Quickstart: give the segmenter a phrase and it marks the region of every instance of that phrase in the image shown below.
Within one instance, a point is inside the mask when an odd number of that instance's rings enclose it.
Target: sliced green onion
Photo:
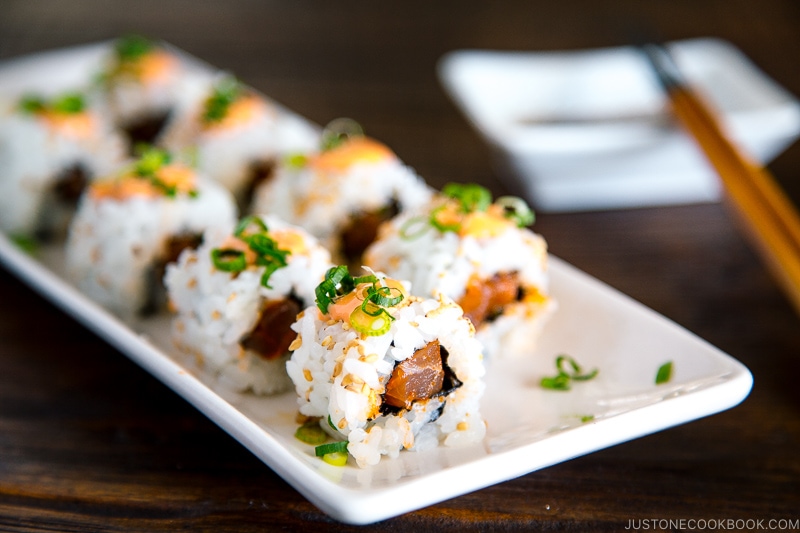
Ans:
[[[335,431],[338,431],[338,429],[334,424],[330,415],[328,415],[327,421],[329,426]]]
[[[265,269],[260,279],[260,284],[266,288],[271,289],[274,288],[269,285],[269,280],[272,274],[283,266],[287,266],[285,264],[281,265],[276,263],[268,263],[264,265]]]
[[[264,268],[260,281],[261,285],[267,288],[272,288],[269,284],[269,280],[272,274],[279,269],[288,265],[287,257],[291,252],[278,248],[277,242],[268,235],[268,228],[262,219],[256,216],[248,216],[240,220],[234,231],[234,236],[244,242],[255,255],[255,264]],[[227,249],[215,249],[212,253],[212,258],[216,266],[222,270],[233,272],[243,271],[247,266],[245,253],[239,250]],[[218,261],[222,266],[218,265]]]
[[[308,162],[308,157],[303,154],[293,154],[285,157],[285,164],[292,168],[301,168],[305,166]]]
[[[333,452],[322,456],[323,461],[333,466],[337,466],[339,467],[347,465],[348,455],[346,452]]]
[[[337,267],[331,267],[326,273],[325,278],[315,289],[316,302],[318,307],[323,314],[327,312],[329,306],[337,296],[337,286],[345,274],[348,275],[347,266],[341,265]]]
[[[9,235],[11,242],[24,252],[29,255],[34,255],[37,251],[39,246],[39,242],[33,237],[28,235],[20,234]]]
[[[580,417],[580,421],[583,423],[585,423],[593,421],[595,418],[595,416],[593,415],[584,415]]]
[[[378,280],[377,276],[371,274],[362,276],[352,278],[352,286],[355,287],[360,284],[365,283],[376,283]]]
[[[424,216],[417,216],[409,219],[402,225],[399,231],[400,237],[405,240],[413,240],[421,236],[428,231],[429,227],[430,227],[429,222]]]
[[[311,420],[299,427],[295,433],[295,437],[299,440],[307,444],[314,445],[318,445],[323,444],[327,440],[328,436],[315,420]]]
[[[52,108],[55,112],[65,114],[75,114],[83,112],[86,108],[86,104],[83,95],[75,93],[69,93],[53,101]]]
[[[374,315],[369,313],[362,307],[355,307],[348,320],[355,330],[362,334],[369,336],[379,336],[384,334],[390,330],[392,321],[395,319],[382,308],[377,308],[378,312]]]
[[[364,130],[358,122],[348,118],[338,118],[330,122],[324,129],[322,133],[322,149],[325,151],[333,149],[344,143],[347,139],[364,135]]]
[[[201,120],[207,124],[218,122],[224,119],[227,114],[230,107],[243,93],[241,84],[235,78],[225,78],[218,83],[214,88],[210,96],[206,100]]]
[[[570,390],[571,386],[571,381],[585,381],[593,378],[599,373],[598,368],[584,374],[581,367],[572,357],[565,355],[560,355],[556,358],[555,365],[558,372],[555,376],[541,378],[540,385],[544,388],[552,390],[565,391]],[[565,369],[565,363],[569,366]]]
[[[386,311],[382,307],[378,306],[370,301],[368,300],[364,300],[361,305],[360,308],[363,313],[371,317],[378,317]]]
[[[263,256],[267,262],[284,260],[289,251],[277,249],[277,244],[275,240],[270,237],[265,233],[261,233],[250,235],[243,235],[238,238],[244,240],[253,251]]]
[[[369,320],[358,317],[358,324],[354,323],[353,314],[351,314],[350,321],[353,326],[360,332],[369,335],[380,335],[387,332],[394,318],[385,308],[394,306],[400,303],[404,297],[400,289],[383,286],[379,287],[374,286],[377,281],[373,281],[373,286],[367,288],[365,299],[360,307],[361,312],[365,315],[372,317],[372,321],[368,324]],[[391,296],[393,291],[397,291],[397,296]]]
[[[672,360],[660,366],[657,372],[655,379],[655,383],[658,385],[666,383],[670,381],[672,376],[673,366]]]
[[[19,109],[23,112],[31,114],[41,113],[50,110],[56,113],[65,114],[77,114],[82,112],[86,109],[86,104],[84,96],[78,93],[67,93],[48,102],[42,98],[35,95],[27,95],[22,98],[19,103]]]
[[[119,39],[116,43],[115,47],[116,53],[120,61],[126,62],[136,60],[150,52],[154,48],[154,44],[148,39],[142,36],[136,35],[130,35]]]
[[[474,184],[466,184],[448,183],[442,190],[442,195],[458,200],[464,213],[470,213],[476,211],[484,211],[492,204],[492,197],[490,191],[480,185]]]
[[[22,97],[19,104],[19,109],[25,113],[36,114],[42,112],[46,109],[46,105],[44,100],[38,96],[32,95],[27,95]]]
[[[541,382],[541,386],[546,389],[555,390],[565,391],[570,389],[570,380],[568,376],[564,374],[559,374],[552,377],[546,377],[542,378]]]
[[[154,177],[155,173],[159,171],[164,166],[171,162],[171,156],[167,151],[157,148],[144,145],[140,145],[136,147],[139,152],[139,158],[135,165],[135,171],[137,175],[144,177]]]
[[[559,355],[556,359],[556,366],[560,373],[568,375],[570,379],[582,381],[589,380],[595,377],[599,373],[597,368],[586,374],[583,374],[581,366],[571,357],[566,355]],[[572,370],[572,374],[564,369],[564,362],[567,362]]]
[[[333,443],[323,444],[315,447],[315,454],[317,457],[321,457],[327,454],[338,453],[347,453],[348,441],[338,441]]]
[[[350,274],[347,265],[340,265],[331,268],[326,272],[324,280],[315,288],[316,302],[318,307],[323,314],[327,313],[330,305],[338,298],[351,292],[359,285],[365,283],[371,283],[372,287],[367,287],[366,294],[361,306],[357,308],[359,314],[351,313],[350,322],[359,332],[369,335],[379,335],[387,332],[391,322],[394,318],[386,311],[385,307],[391,307],[403,301],[403,294],[399,289],[383,286],[377,286],[378,278],[371,274],[354,278]]]
[[[227,272],[240,272],[246,269],[246,262],[245,253],[239,250],[229,249],[213,249],[211,253],[212,261],[215,267],[219,270]]]
[[[367,300],[381,307],[392,307],[400,303],[404,297],[401,291],[394,287],[385,286],[379,287],[372,286],[367,289]],[[396,296],[392,296],[394,290],[397,294]]]
[[[234,230],[234,236],[246,243],[255,254],[255,265],[265,267],[260,280],[261,285],[267,288],[272,288],[269,284],[269,280],[272,274],[279,269],[288,265],[287,257],[291,252],[278,248],[277,242],[268,235],[268,229],[266,224],[259,216],[248,216],[241,219]]]
[[[505,196],[497,199],[495,203],[503,208],[505,217],[514,221],[520,227],[525,227],[531,225],[535,220],[535,215],[525,201],[517,197],[511,196]]]
[[[234,236],[240,238],[245,235],[247,231],[251,225],[256,225],[260,232],[267,232],[268,230],[267,226],[260,217],[253,215],[242,218],[237,225],[234,231]]]
[[[170,198],[176,197],[179,189],[174,185],[169,185],[158,177],[158,172],[165,166],[171,163],[173,158],[171,154],[165,150],[144,144],[140,144],[136,146],[136,151],[139,157],[132,170],[138,177],[146,179],[166,196]],[[195,189],[187,192],[190,197],[196,197],[198,193]]]
[[[460,231],[461,227],[461,223],[457,223],[445,224],[438,221],[437,215],[447,207],[446,204],[444,204],[432,210],[429,219],[429,224],[439,231],[443,233],[450,231],[452,232],[456,232]]]
[[[316,302],[318,307],[323,314],[328,313],[328,307],[337,297],[350,292],[356,287],[353,279],[350,275],[347,265],[340,265],[331,268],[326,272],[324,280],[315,288]]]

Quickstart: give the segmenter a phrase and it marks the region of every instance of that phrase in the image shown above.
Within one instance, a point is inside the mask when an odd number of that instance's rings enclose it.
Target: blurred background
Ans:
[[[320,125],[343,115],[358,120],[369,134],[387,144],[434,187],[452,181],[482,183],[498,195],[509,192],[495,172],[488,147],[443,90],[436,72],[442,55],[457,49],[550,51],[622,46],[644,38],[665,41],[714,36],[731,42],[770,77],[794,95],[800,95],[800,3],[793,0],[500,0],[378,1],[242,0],[210,1],[182,0],[0,0],[0,61],[24,54],[105,40],[133,32],[165,40],[216,67],[227,70],[280,103]],[[754,374],[755,388],[743,405],[725,413],[583,457],[375,526],[383,531],[460,530],[476,522],[493,531],[512,529],[622,530],[630,517],[795,518],[800,504],[800,389],[795,385],[800,368],[797,316],[750,246],[724,202],[693,205],[538,215],[534,229],[547,238],[551,252],[670,318],[743,362]],[[142,370],[0,268],[0,389],[0,529],[9,524],[54,530],[100,530],[112,523],[120,530],[165,530],[182,524],[217,531],[261,531],[270,522],[301,530],[311,521],[339,529],[234,440]],[[773,174],[800,198],[800,147],[796,142],[770,164]],[[48,324],[48,335],[28,336],[34,323]]]
[[[111,0],[4,0],[0,6],[0,58],[112,38],[134,31],[165,40],[229,72],[320,125],[342,115],[359,120],[370,134],[384,141],[435,186],[450,180],[491,183],[493,176],[487,149],[441,88],[436,73],[437,61],[450,50],[475,48],[540,51],[622,46],[643,38],[670,40],[714,36],[731,41],[769,75],[794,94],[800,94],[800,78],[796,50],[800,49],[800,6],[792,1],[707,0],[683,1],[591,0],[466,2],[462,1],[341,2],[233,0],[229,1],[149,0],[126,2]],[[776,174],[789,174],[778,161]]]

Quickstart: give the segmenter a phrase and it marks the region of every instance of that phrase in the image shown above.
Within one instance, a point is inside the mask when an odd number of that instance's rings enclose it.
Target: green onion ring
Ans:
[[[231,249],[213,249],[211,253],[212,261],[215,267],[216,268],[222,271],[229,272],[239,272],[245,270],[246,264],[245,253],[239,250]]]
[[[379,306],[384,307],[391,307],[400,303],[404,297],[401,291],[396,288],[383,286],[385,287],[370,287],[367,291],[367,299]],[[396,296],[391,296],[393,290],[400,294]]]
[[[254,224],[258,227],[260,231],[267,232],[268,230],[267,226],[260,217],[253,215],[242,218],[234,230],[234,234],[237,238],[241,238],[250,225]]]
[[[413,240],[421,236],[428,231],[429,227],[428,221],[422,216],[418,216],[407,219],[399,230],[400,237],[405,240]],[[418,226],[416,230],[414,230],[415,226]]]
[[[358,122],[348,118],[338,118],[330,122],[324,129],[322,133],[322,147],[323,151],[334,149],[344,143],[347,139],[364,135],[364,130]]]
[[[300,426],[295,433],[295,437],[302,442],[312,445],[319,445],[325,443],[328,437],[324,430],[321,428],[316,420],[311,420]]]
[[[455,199],[459,201],[463,212],[468,213],[476,211],[484,211],[491,205],[492,199],[490,191],[482,186],[475,184],[466,184],[448,183],[442,190],[442,194]]]
[[[598,371],[596,368],[587,374],[582,374],[582,368],[572,357],[565,355],[559,355],[556,360],[556,366],[560,372],[572,379],[582,381],[589,380],[593,378],[597,375]],[[573,371],[571,374],[563,368],[564,361],[568,362]]]
[[[365,283],[376,283],[379,279],[374,275],[366,275],[354,278],[353,279],[353,285],[354,287],[360,284]]]
[[[446,203],[432,210],[429,219],[429,224],[439,231],[443,233],[450,231],[457,233],[461,229],[461,225],[457,223],[451,224],[446,224],[440,223],[436,217],[442,211],[446,208]]]
[[[354,329],[360,333],[369,336],[377,336],[382,335],[390,329],[393,317],[387,313],[384,309],[380,309],[378,313],[374,315],[365,311],[362,307],[356,307],[351,314],[349,318],[349,322]]]
[[[315,454],[317,457],[321,457],[327,454],[334,453],[346,453],[347,451],[348,441],[338,441],[333,443],[323,444],[315,447]]]
[[[517,197],[511,196],[504,196],[496,200],[496,204],[503,208],[505,217],[515,221],[519,227],[525,227],[531,225],[535,220],[534,212],[530,208],[525,201]]]

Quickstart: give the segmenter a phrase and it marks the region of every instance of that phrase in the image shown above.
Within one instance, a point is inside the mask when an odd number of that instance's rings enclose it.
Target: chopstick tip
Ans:
[[[651,42],[640,45],[639,49],[644,55],[660,83],[666,91],[683,85],[682,77],[667,47],[661,44]]]

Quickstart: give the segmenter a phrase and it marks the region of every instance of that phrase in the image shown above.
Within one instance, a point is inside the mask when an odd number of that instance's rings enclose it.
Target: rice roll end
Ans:
[[[360,467],[378,464],[383,456],[396,457],[402,449],[422,450],[438,446],[465,446],[480,442],[485,434],[485,424],[479,412],[479,402],[484,390],[481,344],[474,338],[474,329],[457,304],[447,298],[423,299],[410,295],[407,286],[377,272],[353,279],[344,265],[328,270],[325,281],[316,289],[317,307],[308,307],[292,327],[298,334],[287,369],[297,391],[300,415],[318,419],[321,427],[334,437],[347,443],[347,451]]]
[[[323,145],[320,150],[289,158],[281,162],[270,179],[263,181],[255,191],[253,202],[253,211],[277,213],[285,219],[308,229],[331,251],[336,261],[347,264],[352,268],[361,266],[364,249],[374,240],[380,223],[407,209],[427,203],[432,192],[413,169],[404,164],[392,150],[382,143],[363,134],[355,123],[356,133],[336,134],[337,129],[330,125],[323,135]]]
[[[146,312],[159,310],[167,303],[162,281],[166,265],[176,260],[182,249],[199,245],[206,231],[213,228],[230,228],[235,220],[235,205],[229,192],[215,183],[204,179],[188,166],[172,160],[171,155],[163,150],[151,149],[143,153],[139,160],[115,176],[94,182],[83,195],[69,232],[66,247],[67,273],[79,289],[90,298],[123,318],[129,319]]]
[[[96,177],[110,173],[123,161],[125,154],[125,143],[105,117],[102,109],[80,92],[66,92],[50,97],[30,94],[20,97],[15,107],[0,119],[0,166],[3,174],[0,180],[0,229],[12,235],[29,237],[42,236],[63,238],[84,187]]]
[[[544,326],[556,307],[556,302],[549,294],[548,258],[546,241],[527,227],[534,221],[533,213],[521,198],[503,197],[493,201],[490,192],[481,186],[469,184],[449,184],[423,208],[403,213],[381,226],[378,238],[365,252],[365,263],[396,278],[409,279],[417,294],[431,296],[443,294],[459,303],[475,327],[487,358],[520,357],[531,353]]]
[[[314,303],[314,290],[330,266],[330,254],[305,230],[287,223],[274,216],[261,215],[244,218],[232,232],[209,235],[201,247],[182,254],[178,262],[169,266],[165,280],[172,309],[176,312],[172,325],[172,336],[177,349],[195,358],[198,366],[227,388],[241,392],[251,391],[257,394],[274,394],[292,388],[286,373],[287,350],[297,335],[291,328],[300,310]]]
[[[106,102],[116,125],[124,131],[131,148],[141,143],[153,144],[165,125],[170,115],[186,96],[197,90],[193,86],[204,83],[188,73],[178,56],[161,44],[140,35],[127,35],[116,40],[105,58],[102,70],[98,75],[98,93]]]

